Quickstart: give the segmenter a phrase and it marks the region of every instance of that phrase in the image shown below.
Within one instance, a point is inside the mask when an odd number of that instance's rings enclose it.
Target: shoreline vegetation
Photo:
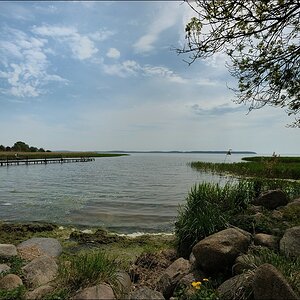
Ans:
[[[15,152],[9,151],[11,152],[4,151],[6,152],[0,152],[0,160],[4,160],[27,159],[25,158],[31,159],[35,159],[56,158],[86,158],[107,157],[113,157],[126,156],[126,154],[116,153],[109,153],[87,152]]]
[[[193,169],[200,171],[211,172],[215,174],[226,174],[238,176],[243,177],[259,177],[276,179],[285,179],[300,180],[300,157],[262,157],[259,156],[255,157],[245,157],[241,159],[248,162],[224,163],[213,163],[198,161],[190,164]]]
[[[248,162],[229,164],[213,164],[198,162],[193,167],[200,171],[210,171],[237,176],[222,185],[216,183],[204,182],[193,186],[187,196],[185,203],[179,207],[174,226],[175,230],[174,235],[142,235],[134,238],[115,234],[99,228],[81,230],[74,228],[45,223],[19,224],[0,222],[0,242],[20,247],[20,243],[33,237],[58,240],[62,247],[62,252],[57,259],[56,273],[43,288],[30,285],[29,279],[34,275],[26,273],[33,262],[42,258],[35,258],[30,263],[20,255],[10,258],[0,257],[0,264],[6,264],[12,270],[0,273],[0,299],[38,299],[36,292],[41,299],[90,299],[158,299],[195,300],[205,299],[216,300],[222,299],[241,300],[276,299],[300,299],[300,247],[299,243],[300,229],[300,182],[296,180],[286,180],[291,177],[290,169],[299,169],[299,158],[274,158],[257,157],[247,158]],[[25,283],[12,289],[1,289],[1,283],[11,272],[20,278]],[[109,288],[111,294],[98,294]],[[281,169],[282,179],[277,179],[278,173]],[[246,164],[246,168],[241,168],[241,164]]]

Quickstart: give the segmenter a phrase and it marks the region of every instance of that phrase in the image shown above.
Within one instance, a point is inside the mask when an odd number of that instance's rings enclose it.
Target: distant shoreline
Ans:
[[[131,153],[150,153],[157,154],[155,153],[170,154],[227,154],[228,152],[228,150],[221,150],[219,151],[107,151],[104,153],[118,153],[122,154]],[[251,151],[231,151],[231,154],[257,154],[257,152]]]

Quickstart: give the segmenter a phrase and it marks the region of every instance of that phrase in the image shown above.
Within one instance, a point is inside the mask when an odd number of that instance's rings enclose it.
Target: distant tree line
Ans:
[[[29,145],[21,141],[17,141],[19,142],[14,143],[14,145],[10,147],[11,146],[8,146],[0,145],[0,151],[5,151],[26,152],[51,152],[50,150],[46,150],[42,148],[38,148],[33,146],[29,146]]]

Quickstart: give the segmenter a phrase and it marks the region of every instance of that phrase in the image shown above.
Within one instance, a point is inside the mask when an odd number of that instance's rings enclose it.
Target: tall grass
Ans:
[[[254,270],[259,266],[265,263],[269,263],[278,269],[284,276],[297,294],[300,295],[300,259],[298,256],[297,258],[287,257],[282,254],[277,253],[274,251],[264,247],[259,248],[254,248],[245,258],[245,262]]]
[[[175,231],[177,239],[178,250],[181,255],[188,256],[192,248],[197,242],[205,237],[221,230],[225,228],[231,217],[240,211],[246,209],[250,201],[253,197],[253,190],[249,187],[249,183],[245,181],[236,183],[227,183],[223,187],[218,184],[210,183],[203,183],[193,186],[187,197],[185,205],[179,207],[177,219],[175,226]]]
[[[91,251],[89,252],[82,252],[75,256],[71,257],[67,263],[61,264],[59,271],[59,280],[61,287],[68,291],[71,294],[78,290],[79,288],[83,288],[94,285],[98,283],[103,282],[109,283],[113,287],[118,287],[117,268],[117,263],[115,259],[111,257],[103,251]]]
[[[231,174],[240,176],[255,177],[274,178],[285,179],[289,179],[300,180],[300,161],[297,157],[292,160],[292,158],[285,159],[277,158],[277,157],[264,160],[259,159],[255,160],[251,160],[251,162],[225,163],[221,163],[195,162],[191,162],[191,167],[197,170],[202,171],[208,171],[219,174]]]
[[[247,227],[253,227],[252,220],[248,221],[247,209],[251,201],[265,191],[279,188],[285,193],[290,200],[300,196],[300,183],[281,180],[257,179],[245,179],[237,182],[229,181],[223,186],[213,183],[202,183],[192,187],[187,197],[185,204],[179,207],[177,219],[175,225],[175,232],[177,240],[177,247],[179,252],[182,256],[187,257],[191,251],[192,247],[200,240],[207,236],[226,228],[227,225],[231,224],[236,226],[240,226],[246,230],[251,230]],[[266,226],[261,219],[262,224],[257,224],[258,228]],[[242,216],[241,221],[238,217]]]

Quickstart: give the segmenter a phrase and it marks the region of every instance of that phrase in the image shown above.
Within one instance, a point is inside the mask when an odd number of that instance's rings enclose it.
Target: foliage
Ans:
[[[25,288],[23,285],[11,290],[1,290],[0,288],[0,300],[21,300],[25,299]]]
[[[70,257],[69,262],[60,264],[59,275],[59,281],[62,287],[68,289],[71,293],[81,288],[94,285],[101,282],[106,282],[112,285],[112,286],[116,286],[117,282],[117,262],[104,252],[102,251],[90,251],[88,252],[82,252],[77,255]]]
[[[300,294],[300,272],[299,274],[300,266],[300,258],[287,257],[282,254],[277,253],[274,251],[264,247],[259,248],[253,248],[247,256],[247,263],[252,269],[256,269],[259,266],[265,263],[269,263],[278,269],[283,275],[285,277],[296,293]]]
[[[226,183],[223,187],[218,184],[208,183],[203,183],[193,186],[186,200],[186,204],[180,207],[178,213],[177,220],[175,224],[175,230],[178,246],[178,253],[186,257],[189,254],[193,246],[200,240],[207,236],[224,229],[230,220],[231,216],[247,208],[248,204],[253,197],[253,190],[249,189],[249,184],[245,181],[237,183]]]
[[[42,148],[37,149],[39,148],[33,146],[29,146],[29,145],[21,141],[19,141],[15,143],[14,144],[12,147],[0,145],[0,151],[2,152],[6,151],[8,152],[12,151],[17,152],[44,152],[46,151]],[[47,152],[52,152],[49,150],[47,150]]]
[[[296,158],[292,160],[292,158],[286,159],[282,158],[282,161],[277,157],[273,158],[261,159],[252,160],[251,162],[222,163],[196,162],[192,162],[191,167],[198,170],[208,171],[212,171],[214,173],[228,173],[241,176],[247,176],[271,178],[292,179],[296,180],[300,179],[300,161]]]
[[[181,49],[177,49],[177,53],[190,53],[189,64],[193,63],[198,58],[207,58],[219,52],[226,52],[231,62],[228,66],[230,74],[239,80],[238,88],[234,90],[237,96],[236,102],[249,104],[249,110],[257,109],[267,105],[284,108],[289,115],[297,115],[300,111],[300,80],[299,76],[300,60],[299,32],[300,4],[298,0],[279,0],[275,1],[259,0],[230,0],[224,1],[218,0],[214,1],[198,0],[194,1],[185,0],[191,8],[197,13],[197,17],[193,17],[186,26],[186,45]],[[294,126],[300,127],[300,118],[295,119]]]
[[[218,295],[217,291],[209,279],[205,278],[204,277],[202,281],[195,281],[190,283],[192,284],[188,287],[186,283],[180,283],[180,284],[176,286],[176,288],[174,292],[174,298],[180,300],[216,300],[220,299]]]

